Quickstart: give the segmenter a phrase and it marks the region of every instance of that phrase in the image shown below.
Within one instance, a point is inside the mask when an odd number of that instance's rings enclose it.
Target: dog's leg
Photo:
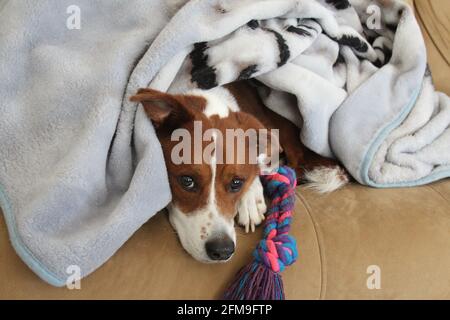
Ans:
[[[283,146],[283,140],[281,142],[289,165],[295,169],[301,184],[320,193],[327,193],[335,191],[348,183],[350,178],[345,169],[335,160],[323,157],[309,150],[299,141],[296,143],[289,142]]]
[[[299,139],[300,135],[300,129],[288,120],[283,118],[267,108],[267,111],[270,115],[270,126],[273,128],[279,128],[280,142],[288,163],[296,172],[300,182],[306,184],[306,186],[320,193],[328,193],[340,188],[349,182],[350,178],[345,169],[335,160],[323,157],[315,153],[304,146]]]
[[[264,219],[264,215],[267,210],[267,207],[265,202],[264,195],[263,187],[259,178],[260,177],[256,177],[240,201],[238,209],[238,224],[245,227],[245,232],[248,233],[250,229],[253,233],[255,230],[255,226],[259,225]]]
[[[303,175],[303,178],[306,184],[306,187],[314,190],[320,193],[327,193],[332,192],[344,186],[350,181],[350,177],[346,170],[335,160],[323,157],[309,150],[305,150],[305,163]]]

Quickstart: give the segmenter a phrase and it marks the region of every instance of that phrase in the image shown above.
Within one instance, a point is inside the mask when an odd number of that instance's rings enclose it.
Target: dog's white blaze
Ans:
[[[209,195],[209,200],[207,206],[214,218],[219,215],[218,213],[216,197],[216,190],[215,186],[216,178],[217,160],[216,155],[216,149],[217,133],[213,131],[212,136],[212,140],[214,144],[214,151],[210,161],[211,173],[212,173],[211,184]]]
[[[215,183],[216,178],[217,160],[216,154],[216,150],[217,144],[216,146],[217,138],[217,132],[213,132],[212,134],[212,138],[214,145],[214,150],[210,163],[212,175],[211,187],[210,194],[210,205],[216,205]]]
[[[210,197],[207,206],[209,212],[212,216],[212,228],[218,233],[224,233],[231,237],[234,242],[236,237],[234,229],[234,220],[231,221],[231,224],[222,216],[218,207],[216,197],[217,197],[216,192],[217,166],[217,162],[216,153],[214,152],[211,158],[210,164],[211,168],[212,176],[210,193]],[[217,133],[213,132],[212,137],[213,142],[216,149]]]

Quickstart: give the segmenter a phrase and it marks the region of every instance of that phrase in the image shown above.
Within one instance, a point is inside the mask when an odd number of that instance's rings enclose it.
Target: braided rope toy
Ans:
[[[295,262],[298,256],[296,242],[292,236],[288,235],[292,218],[292,212],[294,207],[295,197],[294,193],[296,185],[296,178],[295,171],[289,167],[283,166],[274,174],[261,176],[261,180],[267,195],[271,201],[270,207],[266,213],[266,217],[263,234],[264,236],[253,253],[254,259],[250,264],[242,268],[238,273],[235,280],[224,295],[224,299],[231,300],[285,300],[283,283],[280,273],[288,266]]]

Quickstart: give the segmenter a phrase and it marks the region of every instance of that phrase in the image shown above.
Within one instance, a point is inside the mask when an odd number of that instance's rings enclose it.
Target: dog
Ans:
[[[327,192],[337,189],[348,182],[348,176],[335,160],[323,158],[304,147],[299,140],[300,130],[296,125],[264,106],[256,88],[248,82],[240,81],[225,86],[207,90],[194,89],[183,94],[171,94],[149,89],[141,89],[129,100],[141,103],[149,119],[153,124],[164,154],[172,195],[172,200],[168,207],[170,222],[177,233],[184,249],[197,260],[205,263],[226,262],[232,257],[236,247],[235,219],[247,232],[252,231],[264,220],[264,214],[267,209],[264,196],[264,191],[259,178],[262,169],[271,170],[280,165],[279,157],[280,153],[289,166],[293,167],[302,181],[309,181],[318,191]],[[258,144],[258,153],[244,152],[244,156],[238,159],[239,143],[235,143],[235,136],[230,137],[226,134],[230,131],[266,130],[268,139],[263,148],[260,139],[252,142],[248,136],[240,146],[246,151]],[[179,138],[184,132],[192,136],[196,134],[209,135],[208,139],[192,139],[186,143],[183,152],[179,151]],[[202,161],[182,161],[174,158],[193,159],[196,148],[202,150],[209,149]],[[218,149],[222,149],[219,156]]]

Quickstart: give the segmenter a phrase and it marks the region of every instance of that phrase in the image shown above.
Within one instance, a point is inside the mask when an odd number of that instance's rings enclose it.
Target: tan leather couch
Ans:
[[[300,188],[298,192],[293,233],[297,239],[300,252],[298,262],[283,273],[287,299],[416,299],[443,298],[450,299],[450,179],[426,186],[408,189],[379,190],[353,184],[329,195],[322,196]],[[256,234],[247,235],[239,228],[237,253],[230,263],[219,265],[209,265],[198,263],[183,251],[163,212],[141,228],[105,265],[81,282],[81,290],[71,290],[51,287],[35,276],[17,256],[10,245],[3,218],[0,218],[0,298],[21,299],[116,299],[210,299],[219,298],[239,268],[249,261],[252,250],[260,237],[261,227]],[[450,95],[450,0],[416,0],[414,5],[427,41],[430,62],[437,88]],[[367,288],[367,268],[372,265],[379,266],[381,274],[381,289],[371,289]]]

